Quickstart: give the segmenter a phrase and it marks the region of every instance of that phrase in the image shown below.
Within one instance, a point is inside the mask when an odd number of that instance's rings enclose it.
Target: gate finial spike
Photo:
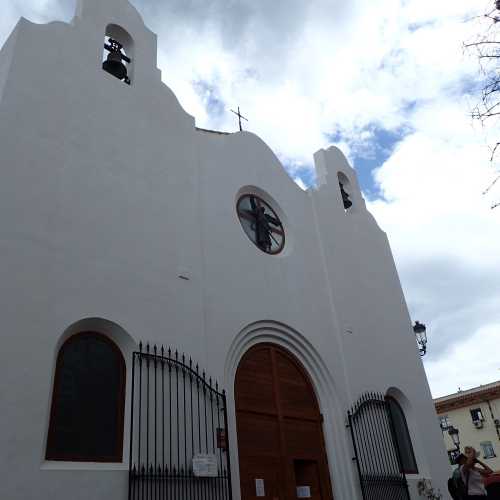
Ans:
[[[139,343],[139,351],[142,352],[143,345],[141,340]]]
[[[176,361],[178,358],[178,352],[176,348],[175,355]]]
[[[168,356],[170,359],[171,355],[171,349],[169,346],[168,351]]]
[[[160,351],[162,357],[164,357],[164,347],[162,343]]]
[[[146,345],[146,352],[149,353],[150,349],[149,341]]]
[[[196,367],[196,371],[198,375],[199,372],[199,366],[197,362]]]
[[[216,379],[215,383],[215,387],[217,392],[218,392],[218,383]]]
[[[182,361],[184,365],[185,363],[185,355],[183,352],[182,357]]]
[[[155,356],[157,352],[157,348],[156,344],[154,344],[153,349]]]
[[[191,369],[192,367],[192,359],[190,356],[189,361],[189,365]]]

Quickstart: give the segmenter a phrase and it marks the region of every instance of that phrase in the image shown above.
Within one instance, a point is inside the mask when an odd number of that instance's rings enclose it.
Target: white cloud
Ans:
[[[445,358],[426,363],[426,368],[434,398],[458,391],[459,387],[464,390],[489,382],[495,379],[500,379],[500,359],[493,354],[498,352],[500,322],[493,324],[487,324],[480,328],[470,337],[463,341],[455,343],[452,347],[448,357],[453,359],[452,363]]]
[[[195,116],[198,126],[235,131],[238,123],[228,108],[239,106],[250,121],[248,127],[259,135],[283,158],[299,186],[298,170],[312,165],[312,152],[327,145],[332,134],[349,157],[373,147],[373,126],[407,133],[375,174],[383,199],[368,204],[389,236],[413,317],[428,324],[429,338],[428,372],[435,394],[455,390],[458,385],[485,383],[499,377],[492,356],[495,325],[500,325],[498,309],[500,273],[498,224],[500,210],[491,212],[489,205],[500,193],[500,182],[487,197],[480,195],[492,178],[485,138],[480,130],[473,130],[468,113],[474,98],[466,93],[478,77],[476,62],[462,53],[462,43],[473,37],[479,23],[463,21],[485,11],[493,2],[417,0],[317,0],[313,2],[294,0],[268,2],[261,0],[132,0],[151,28],[159,34],[159,62],[165,82],[172,88],[187,111]],[[56,18],[69,18],[71,3],[47,0],[4,0],[0,29],[1,43],[20,14],[40,23]],[[200,81],[214,88],[226,107],[226,113],[211,115],[206,107],[206,92],[200,92]],[[486,360],[472,378],[455,367],[467,361],[464,352]]]

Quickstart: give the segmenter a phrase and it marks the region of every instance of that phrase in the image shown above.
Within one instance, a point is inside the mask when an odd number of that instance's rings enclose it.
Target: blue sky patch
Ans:
[[[408,131],[400,130],[393,131],[374,126],[370,131],[371,133],[370,138],[366,144],[367,147],[358,148],[354,147],[352,151],[354,166],[357,172],[361,190],[371,197],[376,198],[381,196],[379,189],[374,180],[373,171],[381,166],[392,154],[396,145],[407,135]]]
[[[371,198],[376,198],[381,197],[380,191],[374,180],[373,171],[382,166],[385,161],[390,157],[397,143],[401,141],[409,132],[409,130],[402,128],[395,130],[385,129],[376,125],[369,125],[363,129],[360,133],[363,137],[362,139],[349,137],[337,132],[328,135],[328,139],[332,144],[345,142],[350,146],[350,156],[353,162],[353,165],[356,170],[361,190]],[[409,103],[409,109],[415,106],[415,103]]]
[[[202,100],[209,116],[214,119],[220,118],[226,111],[226,106],[219,92],[217,85],[203,80],[200,80],[193,82],[193,87]]]

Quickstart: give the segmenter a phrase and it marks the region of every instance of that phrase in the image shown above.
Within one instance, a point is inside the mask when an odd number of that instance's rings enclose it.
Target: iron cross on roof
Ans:
[[[247,121],[249,120],[242,115],[241,115],[239,106],[238,105],[238,110],[237,112],[231,109],[230,111],[237,115],[239,119],[239,128],[241,132],[242,130],[242,125],[241,120],[242,118]]]

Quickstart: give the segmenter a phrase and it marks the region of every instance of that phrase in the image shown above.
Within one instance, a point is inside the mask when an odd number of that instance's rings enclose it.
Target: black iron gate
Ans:
[[[225,390],[220,391],[217,382],[213,383],[190,359],[186,360],[185,356],[147,344],[145,350],[139,343],[139,350],[133,353],[132,372],[130,427],[129,500],[228,500],[232,499],[227,424],[226,397]]]
[[[362,493],[364,500],[410,500],[406,478],[401,463],[401,459],[394,433],[394,428],[388,404],[382,394],[369,393],[362,396],[348,413],[348,425],[350,429],[360,481]]]

